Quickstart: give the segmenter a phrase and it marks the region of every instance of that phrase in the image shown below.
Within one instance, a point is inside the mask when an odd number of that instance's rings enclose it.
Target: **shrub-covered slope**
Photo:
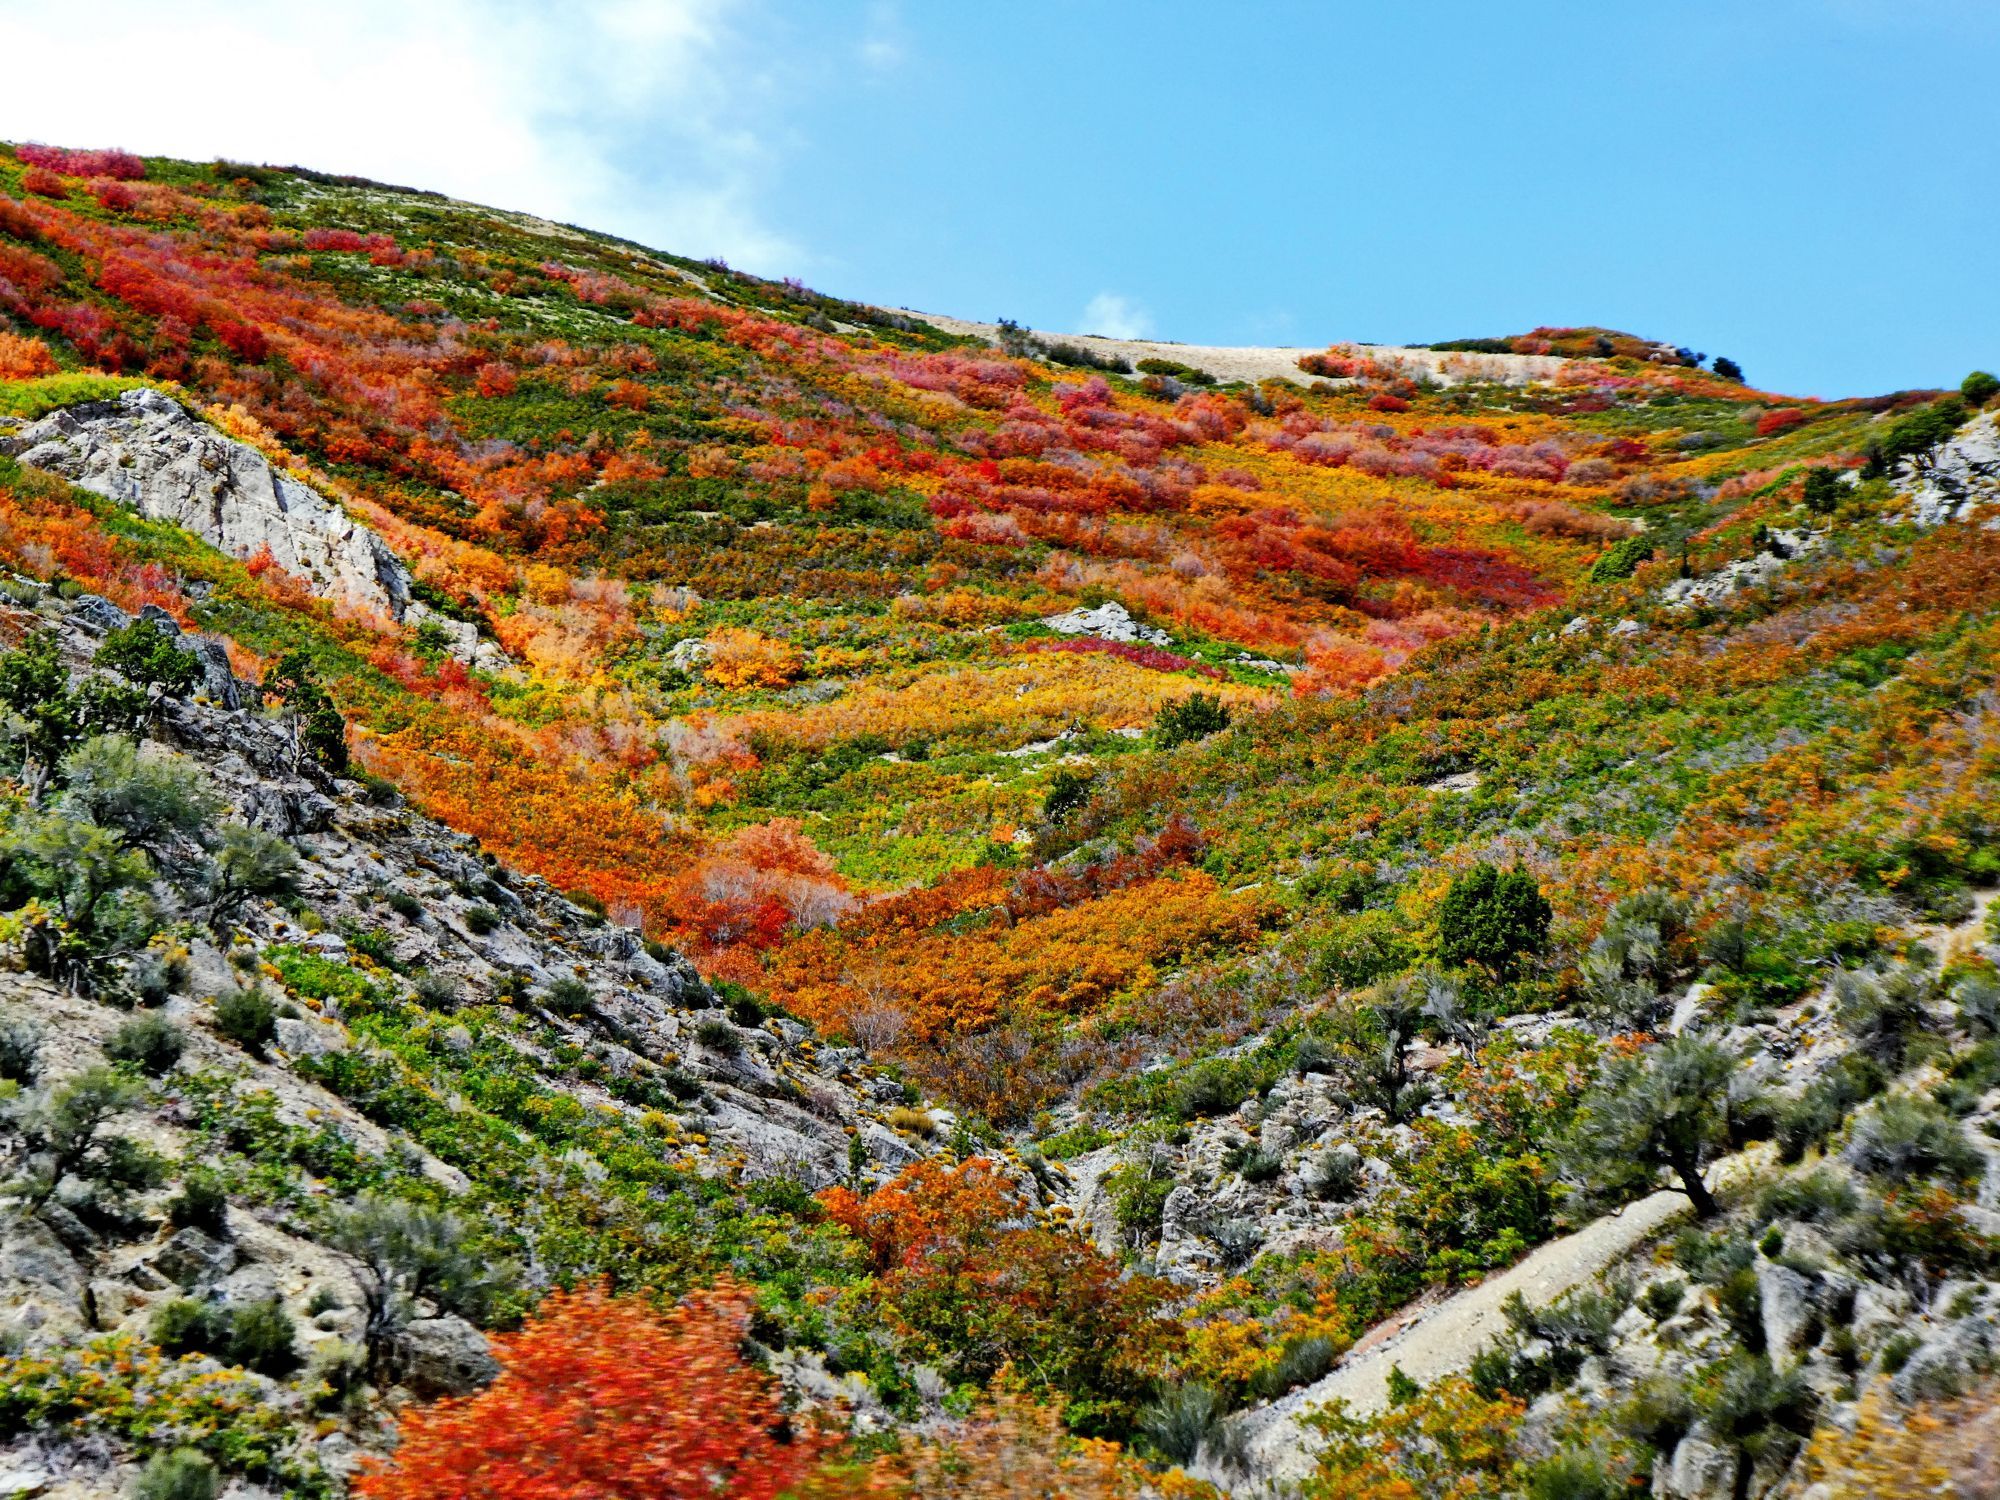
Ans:
[[[1194,347],[1144,359],[1007,325],[941,327],[532,219],[320,173],[22,148],[0,158],[0,549],[34,608],[87,592],[211,637],[201,692],[241,677],[246,734],[274,713],[309,762],[410,799],[406,814],[345,793],[356,826],[433,817],[495,862],[484,876],[398,843],[368,873],[415,927],[470,943],[476,1028],[416,981],[447,948],[334,955],[277,929],[277,897],[375,935],[355,888],[264,893],[247,937],[273,996],[335,1002],[358,1045],[292,1059],[287,1071],[441,1164],[526,1274],[480,1314],[501,1324],[579,1280],[680,1293],[727,1270],[750,1287],[643,1339],[706,1339],[739,1308],[794,1397],[955,1437],[983,1463],[1066,1465],[1108,1494],[1147,1481],[1049,1423],[1247,1487],[1232,1410],[1309,1388],[1373,1328],[1663,1184],[1686,1191],[1708,1237],[1676,1249],[1693,1313],[1643,1283],[1519,1318],[1517,1346],[1327,1444],[1325,1493],[1399,1493],[1381,1447],[1496,1494],[1651,1469],[1689,1495],[1778,1482],[1806,1429],[1935,1343],[1938,1368],[1978,1363],[1941,1288],[1991,1268],[1963,1118],[1985,1119],[1988,948],[1974,898],[1996,880],[1993,665],[2000,587],[1993,383],[1828,403],[1756,391],[1729,362],[1594,327],[1392,351],[1339,344],[1255,385]],[[56,889],[30,849],[80,774],[36,731],[56,693],[81,731],[147,727],[25,665],[7,668],[17,958],[66,990],[150,1003],[137,948]],[[596,912],[606,964],[678,949],[773,1047],[691,1013],[657,1036],[596,995],[646,985],[512,950],[498,899],[464,892],[510,868],[549,882],[557,927]],[[152,862],[115,888],[163,934],[204,922],[223,834],[185,829],[186,868]],[[1932,1319],[1911,1348],[1826,1342],[1860,1284],[1899,1287]],[[1816,1385],[1785,1391],[1750,1289],[1820,1309],[1790,1331]],[[1805,1291],[1764,1274],[1800,1222],[1820,1226]],[[943,1450],[904,1445],[864,1481],[918,1489]],[[186,1113],[179,1073],[132,1082],[120,1110]],[[1747,1183],[1710,1198],[1716,1159],[1775,1136]],[[424,1175],[322,1183],[344,1212]],[[38,989],[88,1053],[113,1023]],[[164,1234],[164,1188],[147,1187],[119,1245]],[[125,636],[109,682],[151,680],[151,638]],[[548,1163],[464,1145],[485,1129],[534,1136]],[[244,1206],[307,1240],[330,1224],[254,1197]],[[535,1249],[541,1217],[583,1213],[561,1256]],[[558,1338],[618,1311],[560,1303],[543,1338]],[[954,1427],[943,1414],[1013,1381],[1028,1388]],[[851,1046],[904,1081],[843,1084]],[[705,1099],[717,1129],[675,1121]]]

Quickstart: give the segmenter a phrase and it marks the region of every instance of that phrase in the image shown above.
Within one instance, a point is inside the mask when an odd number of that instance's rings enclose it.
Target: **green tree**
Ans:
[[[1653,1182],[1662,1168],[1671,1172],[1701,1218],[1711,1218],[1719,1208],[1702,1175],[1727,1144],[1731,1087],[1737,1075],[1737,1059],[1714,1041],[1685,1034],[1647,1052],[1614,1061],[1600,1085],[1582,1101],[1564,1152],[1571,1170],[1588,1184],[1600,1188],[1642,1188]]]
[[[265,696],[275,699],[287,709],[293,724],[295,760],[310,757],[328,771],[339,775],[348,769],[348,757],[345,740],[345,722],[329,694],[319,682],[310,658],[300,650],[286,653],[267,674],[260,688]]]
[[[1829,515],[1838,508],[1843,489],[1834,470],[1822,467],[1807,469],[1803,480],[1802,497],[1809,512],[1819,516]]]
[[[266,831],[241,824],[231,824],[224,828],[209,873],[209,922],[218,933],[229,924],[252,898],[287,895],[296,892],[302,863],[288,842]]]
[[[1969,408],[1981,408],[2000,392],[2000,379],[1987,371],[1975,370],[1966,376],[1960,386],[1960,396]]]
[[[1084,806],[1088,800],[1093,779],[1062,766],[1051,776],[1043,801],[1043,817],[1049,824],[1058,823],[1070,813]]]
[[[126,847],[142,851],[158,860],[177,837],[202,840],[222,811],[222,802],[210,788],[204,774],[177,755],[145,756],[134,741],[122,735],[97,735],[81,743],[64,758],[61,767],[65,788],[61,808],[113,831]]]
[[[1717,356],[1713,362],[1713,371],[1718,377],[1742,384],[1744,377],[1740,365],[1732,359],[1724,356]]]
[[[108,633],[93,658],[93,666],[113,671],[147,691],[150,706],[165,697],[185,697],[203,680],[200,658],[178,646],[170,635],[151,620],[139,620]]]
[[[1438,915],[1438,957],[1448,968],[1474,964],[1507,981],[1518,974],[1523,957],[1544,951],[1553,910],[1530,875],[1517,869],[1502,870],[1484,862],[1454,879],[1440,904]]]

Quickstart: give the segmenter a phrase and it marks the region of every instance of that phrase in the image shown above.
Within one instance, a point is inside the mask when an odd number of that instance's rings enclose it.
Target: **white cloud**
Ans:
[[[1151,336],[1153,329],[1152,317],[1142,306],[1124,296],[1109,292],[1101,292],[1092,298],[1084,308],[1081,326],[1077,332],[1123,339],[1143,339]]]
[[[0,101],[0,138],[85,146],[119,146],[153,154],[305,165],[414,186],[614,232],[661,248],[779,273],[804,270],[811,257],[768,221],[763,201],[778,168],[772,134],[780,90],[747,34],[749,0],[342,0],[341,5],[279,6],[264,0],[93,0],[87,37],[73,7],[40,0],[0,0],[0,55],[11,59]]]
[[[907,51],[899,7],[891,0],[875,0],[868,8],[865,30],[857,49],[858,58],[869,71],[877,73],[887,73],[898,67],[905,59]]]

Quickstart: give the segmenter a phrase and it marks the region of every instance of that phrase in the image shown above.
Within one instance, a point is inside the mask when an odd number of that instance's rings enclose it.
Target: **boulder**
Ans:
[[[133,621],[131,616],[108,600],[93,594],[84,594],[73,603],[70,619],[87,632],[101,634],[126,627]]]
[[[1163,647],[1170,645],[1172,638],[1167,632],[1140,624],[1120,602],[1112,601],[1092,609],[1079,609],[1045,618],[1041,622],[1050,629],[1062,634],[1088,636],[1119,643],[1135,643]]]
[[[1757,1269],[1761,1322],[1769,1355],[1775,1368],[1783,1370],[1795,1367],[1802,1352],[1816,1342],[1822,1327],[1813,1284],[1806,1277],[1784,1265],[1764,1262]]]
[[[461,1317],[446,1316],[413,1320],[398,1333],[392,1352],[396,1370],[403,1384],[421,1397],[464,1396],[483,1387],[498,1375],[500,1367],[482,1333]]]
[[[238,1252],[233,1245],[215,1238],[198,1229],[190,1227],[179,1231],[151,1257],[151,1263],[156,1270],[185,1289],[212,1283],[229,1274],[237,1264]]]
[[[1736,1455],[1694,1434],[1682,1439],[1667,1462],[1655,1467],[1654,1494],[1658,1500],[1732,1500],[1739,1461]]]

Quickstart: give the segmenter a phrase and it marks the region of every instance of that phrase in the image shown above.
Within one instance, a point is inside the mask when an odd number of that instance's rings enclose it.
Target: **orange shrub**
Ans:
[[[745,1364],[739,1352],[749,1317],[746,1297],[726,1284],[664,1315],[639,1298],[617,1298],[597,1290],[553,1293],[524,1331],[495,1341],[503,1373],[478,1395],[408,1410],[400,1424],[400,1442],[392,1461],[371,1466],[353,1482],[362,1500],[703,1500],[724,1493],[738,1500],[769,1500],[810,1475],[831,1444],[821,1434],[789,1427],[769,1376]]]
[[[57,373],[59,366],[43,341],[0,332],[0,380],[21,380],[37,378]]]
[[[803,664],[801,653],[790,644],[751,630],[728,627],[707,638],[711,653],[706,672],[708,679],[719,686],[733,689],[783,686],[797,676]]]

